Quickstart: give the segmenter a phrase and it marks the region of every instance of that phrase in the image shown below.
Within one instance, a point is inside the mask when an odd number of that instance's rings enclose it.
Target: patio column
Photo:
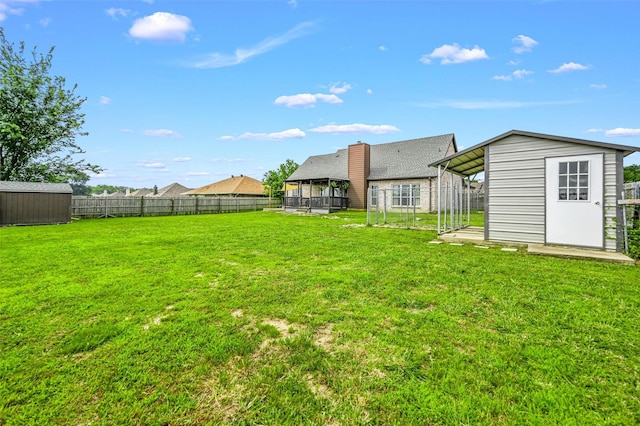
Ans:
[[[333,189],[331,186],[331,180],[329,177],[328,182],[329,201],[329,209],[330,213],[333,206]]]

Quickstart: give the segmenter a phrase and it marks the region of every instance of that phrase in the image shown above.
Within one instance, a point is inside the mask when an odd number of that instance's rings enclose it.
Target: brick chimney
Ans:
[[[348,193],[350,208],[359,209],[365,209],[367,205],[367,199],[368,177],[370,173],[370,145],[359,141],[357,144],[348,145],[348,175],[350,182]]]

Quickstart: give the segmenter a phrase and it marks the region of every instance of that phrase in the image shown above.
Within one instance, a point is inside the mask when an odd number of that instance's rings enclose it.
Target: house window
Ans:
[[[372,185],[371,188],[371,205],[376,206],[378,203],[378,185]]]
[[[405,184],[403,185],[393,185],[392,194],[392,204],[397,207],[404,206],[420,206],[420,184]]]
[[[559,200],[578,201],[589,201],[589,161],[569,161],[569,162],[559,162]]]

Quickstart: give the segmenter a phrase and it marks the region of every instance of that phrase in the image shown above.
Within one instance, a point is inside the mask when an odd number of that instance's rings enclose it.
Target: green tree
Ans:
[[[299,166],[297,163],[290,159],[288,159],[275,170],[270,170],[264,174],[263,181],[263,185],[265,189],[265,194],[269,194],[276,198],[282,198],[284,194],[283,188],[285,180],[295,172]]]
[[[109,185],[101,184],[103,185],[90,186],[90,194],[100,195],[104,193],[105,191],[110,194],[120,192],[126,193],[127,189],[132,190],[134,189],[126,186],[119,186]]]
[[[91,187],[86,184],[90,180],[90,176],[83,172],[77,172],[76,174],[68,178],[68,182],[72,188],[73,192],[73,195],[87,196],[91,195]]]
[[[101,171],[100,167],[90,164],[74,156],[85,153],[76,142],[76,137],[88,135],[81,130],[85,120],[80,110],[86,99],[75,94],[76,85],[71,89],[65,88],[66,81],[63,77],[50,75],[54,48],[50,49],[47,54],[39,54],[35,47],[30,55],[25,55],[25,46],[23,41],[17,48],[6,40],[2,27],[0,29],[0,180],[43,182],[68,182],[80,173],[88,171],[97,172]]]
[[[640,182],[640,165],[629,165],[624,168],[624,182]]]

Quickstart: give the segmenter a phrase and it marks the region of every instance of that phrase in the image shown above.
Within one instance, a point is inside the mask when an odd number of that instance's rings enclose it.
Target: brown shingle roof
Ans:
[[[264,189],[262,182],[247,176],[239,175],[241,176],[233,176],[230,178],[201,187],[187,192],[183,195],[247,195],[264,196]]]

